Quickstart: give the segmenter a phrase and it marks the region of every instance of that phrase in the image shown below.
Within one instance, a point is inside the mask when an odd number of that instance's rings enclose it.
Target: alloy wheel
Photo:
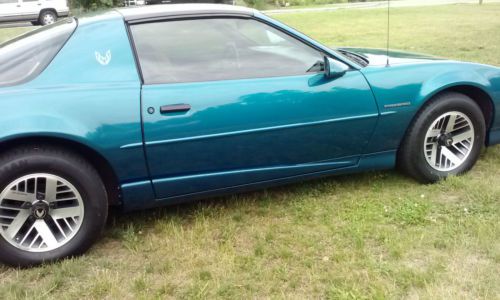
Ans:
[[[431,124],[426,133],[423,152],[428,163],[434,170],[445,172],[453,170],[462,165],[467,159],[473,147],[475,134],[473,124],[468,116],[461,112],[455,111],[451,111],[440,116]]]
[[[80,193],[70,182],[63,178],[52,174],[38,173],[24,176],[13,181],[0,193],[0,235],[13,246],[24,251],[35,252],[47,252],[58,248],[69,242],[78,232],[82,224],[84,216],[84,205]]]

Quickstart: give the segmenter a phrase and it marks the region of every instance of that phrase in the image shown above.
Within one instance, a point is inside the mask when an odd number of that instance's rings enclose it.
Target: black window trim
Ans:
[[[135,19],[128,20],[124,19],[127,30],[126,29],[133,54],[137,70],[141,81],[141,85],[150,86],[168,84],[170,83],[145,83],[134,39],[131,30],[131,26],[141,24],[174,21],[209,19],[232,18],[253,20],[269,26],[298,41],[307,46],[313,49],[322,55],[340,61],[350,67],[349,71],[357,70],[359,67],[344,58],[338,57],[326,52],[322,49],[302,38],[270,22],[256,17],[252,14],[236,12],[224,13],[199,13],[181,14]]]
[[[219,12],[211,13],[196,13],[191,12],[187,13],[176,13],[175,15],[171,15],[151,16],[142,18],[134,19],[129,19],[131,20],[124,19],[129,26],[138,24],[159,22],[164,21],[171,21],[199,19],[212,18],[228,17],[245,18],[253,18],[253,15],[247,13],[233,12],[225,12],[217,13]]]

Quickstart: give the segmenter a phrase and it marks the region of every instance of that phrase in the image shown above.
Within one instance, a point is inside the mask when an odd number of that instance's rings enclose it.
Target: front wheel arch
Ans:
[[[495,109],[493,101],[489,94],[479,87],[472,85],[462,85],[453,85],[436,91],[428,96],[420,107],[415,113],[412,119],[409,123],[399,144],[397,150],[397,154],[396,161],[399,162],[400,150],[404,141],[404,137],[407,136],[408,132],[415,120],[425,108],[428,105],[439,96],[451,92],[456,92],[467,96],[473,100],[480,108],[483,114],[484,120],[485,120],[486,132],[485,144],[488,145],[489,132],[491,128],[494,118],[494,113]]]
[[[479,106],[482,112],[485,121],[486,131],[486,138],[493,123],[494,117],[495,108],[493,100],[491,96],[483,89],[475,85],[469,84],[455,84],[437,90],[427,96],[422,102],[423,103],[414,116],[412,120],[409,124],[407,130],[408,130],[413,123],[415,119],[425,108],[431,101],[441,95],[446,93],[453,92],[459,93],[469,97]],[[488,143],[487,138],[484,142]]]
[[[467,95],[448,90],[435,95],[421,107],[421,109],[417,112],[407,128],[398,148],[396,160],[398,168],[419,181],[426,183],[431,183],[444,178],[450,175],[457,175],[462,174],[471,169],[479,156],[481,146],[484,146],[486,139],[487,129],[484,115],[480,106],[476,101]],[[438,172],[432,170],[430,172],[422,169],[429,169],[434,167],[425,168],[421,162],[419,150],[419,143],[422,133],[422,126],[429,122],[429,117],[441,111],[440,113],[461,111],[464,109],[476,117],[472,118],[474,124],[474,128],[479,128],[478,141],[476,148],[472,148],[474,154],[466,162],[467,156],[455,169],[452,173],[445,173],[448,171],[438,170]],[[446,146],[448,148],[451,144]],[[473,139],[472,143],[475,143]]]

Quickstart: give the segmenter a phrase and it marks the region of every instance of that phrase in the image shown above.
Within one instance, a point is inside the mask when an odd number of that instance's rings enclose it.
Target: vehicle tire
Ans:
[[[398,165],[405,172],[419,181],[426,183],[435,182],[450,175],[459,175],[465,173],[473,167],[479,157],[481,149],[485,141],[485,132],[486,128],[484,116],[479,106],[468,96],[454,92],[447,92],[437,96],[428,103],[415,118],[406,133],[398,154]]]
[[[45,10],[40,13],[39,20],[38,22],[43,26],[52,24],[56,22],[57,20],[57,14],[53,11],[49,10]]]
[[[0,157],[0,261],[12,266],[26,267],[82,254],[93,244],[100,235],[105,225],[108,210],[106,189],[99,175],[92,165],[78,155],[66,150],[44,145],[18,147]]]

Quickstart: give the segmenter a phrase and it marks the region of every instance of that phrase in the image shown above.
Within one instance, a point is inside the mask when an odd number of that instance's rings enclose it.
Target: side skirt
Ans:
[[[490,146],[498,144],[500,144],[500,128],[495,128],[497,129],[491,129],[489,133],[488,140],[487,138],[488,142],[487,145]]]
[[[189,194],[161,199],[155,199],[153,190],[150,181],[144,181],[131,183],[122,185],[123,211],[130,211],[170,205],[193,201],[212,197],[245,192],[281,185],[319,178],[327,176],[355,173],[365,171],[390,169],[395,167],[396,159],[396,150],[387,151],[363,155],[357,165],[335,169],[298,175],[248,184],[244,184],[230,187]]]

